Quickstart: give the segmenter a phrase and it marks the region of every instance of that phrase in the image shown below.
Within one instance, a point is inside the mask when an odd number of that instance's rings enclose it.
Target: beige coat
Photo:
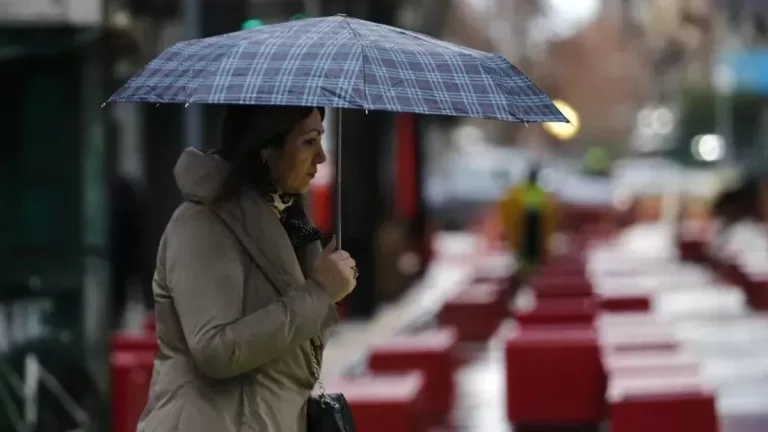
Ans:
[[[160,244],[153,287],[156,307],[157,336],[160,347],[155,360],[149,399],[137,430],[144,432],[306,432],[306,401],[315,383],[312,371],[310,338],[325,345],[325,331],[339,319],[332,299],[306,275],[320,252],[319,242],[296,254],[276,216],[266,202],[256,192],[244,192],[240,198],[217,207],[218,216],[207,207],[187,202],[181,205],[170,220]],[[218,189],[229,166],[219,157],[187,149],[180,158],[174,171],[178,185],[187,199],[208,202]],[[234,230],[236,238],[223,222]]]

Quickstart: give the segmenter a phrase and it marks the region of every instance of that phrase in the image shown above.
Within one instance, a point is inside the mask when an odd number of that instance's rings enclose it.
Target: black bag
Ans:
[[[308,432],[355,432],[356,430],[350,408],[343,394],[339,393],[334,393],[330,394],[326,393],[320,376],[320,370],[315,350],[316,348],[314,341],[310,341],[311,349],[312,371],[318,383],[320,394],[311,396],[308,401],[307,412],[307,428]]]
[[[353,418],[347,402],[343,394],[339,393],[327,394],[323,393],[309,398],[307,410],[307,414],[308,432],[355,432],[355,428]]]

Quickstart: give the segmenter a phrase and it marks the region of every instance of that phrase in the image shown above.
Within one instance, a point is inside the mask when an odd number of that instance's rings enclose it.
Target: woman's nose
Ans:
[[[316,159],[315,159],[317,164],[322,164],[326,162],[327,158],[327,156],[322,146],[320,146],[316,155]]]

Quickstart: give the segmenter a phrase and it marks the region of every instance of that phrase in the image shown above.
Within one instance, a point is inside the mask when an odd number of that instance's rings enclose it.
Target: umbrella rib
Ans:
[[[487,59],[480,59],[479,64],[480,68],[485,71],[488,76],[494,84],[502,93],[506,93],[503,83],[499,82],[498,78],[492,70],[489,71],[487,65],[482,62]],[[513,103],[512,106],[517,112],[509,112],[510,115],[516,118],[527,125],[527,119],[523,116],[521,114],[517,105]]]
[[[363,88],[364,96],[366,107],[366,111],[371,105],[370,99],[367,90],[367,81],[366,79],[367,75],[365,58],[366,56],[365,48],[365,44],[361,42],[358,34],[351,25],[347,16],[343,16],[344,21],[347,25],[351,33],[359,45],[361,50],[361,59],[363,79]]]

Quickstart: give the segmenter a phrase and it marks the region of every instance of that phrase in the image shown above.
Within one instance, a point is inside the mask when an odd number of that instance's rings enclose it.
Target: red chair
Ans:
[[[606,378],[601,366],[596,332],[592,330],[534,331],[524,330],[511,337],[506,344],[507,411],[510,422],[522,426],[556,426],[591,425],[599,423],[604,415],[604,396],[606,385]]]
[[[421,372],[424,378],[425,405],[426,413],[437,424],[442,424],[448,417],[454,405],[455,388],[454,383],[454,373],[457,367],[456,348],[458,337],[456,331],[450,328],[444,328],[421,332],[417,334],[398,336],[384,342],[377,343],[371,347],[368,361],[370,370],[375,373],[409,372],[415,370]]]
[[[356,429],[367,432],[427,432],[429,423],[423,416],[425,392],[423,376],[419,373],[410,373],[402,375],[386,375],[368,376],[330,381],[326,381],[325,385],[328,392],[339,392],[343,393],[349,404],[354,417]]]
[[[669,374],[659,374],[653,379],[646,377],[612,380],[608,391],[609,417],[612,432],[676,432],[685,431],[708,432],[719,432],[719,425],[713,392],[703,386],[697,377],[681,376],[673,372]]]
[[[474,284],[446,302],[438,315],[439,326],[455,328],[460,342],[476,342],[488,340],[497,328],[507,313],[507,298],[504,294],[505,290],[496,283],[484,283],[482,284]]]
[[[591,325],[594,321],[597,310],[596,302],[590,298],[575,298],[547,298],[537,300],[535,306],[531,309],[517,309],[513,311],[514,315],[521,327],[545,325]]]
[[[154,353],[147,351],[120,351],[112,353],[110,357],[111,383],[110,387],[112,404],[112,432],[135,432],[142,412],[146,404],[151,380],[154,358]]]

